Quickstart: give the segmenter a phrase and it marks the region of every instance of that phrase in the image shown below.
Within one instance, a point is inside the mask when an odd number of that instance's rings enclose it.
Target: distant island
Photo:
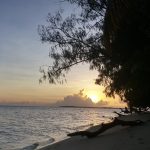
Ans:
[[[119,109],[121,108],[111,107],[92,107],[80,106],[58,106],[61,107],[76,108],[94,108],[107,109]]]

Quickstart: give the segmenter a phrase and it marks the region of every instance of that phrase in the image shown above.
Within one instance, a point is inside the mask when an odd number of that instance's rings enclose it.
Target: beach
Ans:
[[[142,125],[136,126],[131,126],[133,127],[127,126],[120,126],[120,125],[107,130],[108,131],[106,131],[98,136],[97,137],[88,139],[89,138],[79,136],[73,137],[70,138],[44,147],[38,150],[94,150],[101,150],[99,149],[106,150],[150,150],[150,143],[149,139],[150,135],[150,113],[145,113],[141,114],[134,114],[127,116],[122,116],[118,118],[127,121],[140,120],[144,122]],[[94,127],[97,128],[98,126]]]

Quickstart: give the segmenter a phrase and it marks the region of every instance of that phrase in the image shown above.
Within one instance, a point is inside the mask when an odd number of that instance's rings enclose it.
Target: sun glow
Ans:
[[[89,97],[92,101],[92,102],[96,103],[100,100],[99,99],[97,95],[89,95]]]
[[[94,103],[98,103],[101,99],[102,98],[99,91],[93,90],[85,90],[85,96],[86,94],[88,98],[89,97],[92,101]]]

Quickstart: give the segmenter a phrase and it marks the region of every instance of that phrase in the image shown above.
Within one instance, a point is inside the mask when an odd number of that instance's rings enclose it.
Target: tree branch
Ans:
[[[88,60],[89,59],[84,59],[86,60],[82,60],[71,64],[64,67],[61,67],[56,70],[53,71],[57,72],[61,70],[64,70],[71,67],[72,66],[73,66],[82,62],[84,62]]]

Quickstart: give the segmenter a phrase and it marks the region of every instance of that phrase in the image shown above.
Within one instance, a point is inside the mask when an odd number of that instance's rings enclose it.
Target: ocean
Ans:
[[[0,106],[0,150],[34,150],[36,149],[67,138],[67,134],[73,132],[80,130],[84,130],[94,125],[97,125],[103,122],[109,122],[112,117],[117,116],[112,112],[117,110],[116,109],[96,108],[82,108],[62,107],[54,108],[42,106]]]

